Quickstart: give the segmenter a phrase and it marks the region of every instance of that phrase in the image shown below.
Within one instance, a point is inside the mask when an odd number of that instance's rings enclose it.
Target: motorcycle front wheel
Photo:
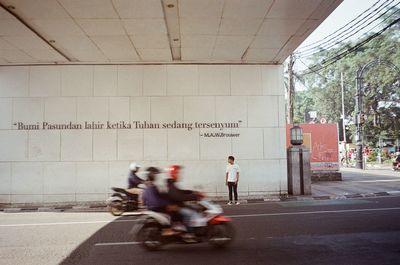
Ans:
[[[232,224],[228,222],[225,222],[220,224],[210,225],[208,229],[208,242],[213,246],[218,248],[222,248],[228,246],[233,240],[235,236],[235,232],[234,228]]]

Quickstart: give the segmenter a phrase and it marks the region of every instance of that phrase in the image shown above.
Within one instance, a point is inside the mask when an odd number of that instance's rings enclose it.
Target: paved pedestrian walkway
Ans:
[[[388,168],[381,168],[362,170],[351,168],[341,168],[342,176],[343,181],[323,182],[317,182],[312,184],[312,191],[313,197],[318,196],[353,196],[362,195],[362,197],[375,194],[385,195],[386,192],[388,195],[399,194],[400,196],[400,172],[395,172]]]
[[[276,196],[262,197],[254,199],[247,198],[240,201],[244,203],[257,203],[266,201],[311,200],[341,199],[352,198],[372,197],[393,195],[400,196],[400,172],[395,172],[388,168],[377,168],[364,170],[360,170],[352,168],[341,168],[343,181],[326,181],[316,182],[312,184],[312,196],[291,196],[285,197]],[[21,208],[16,208],[19,206],[9,207],[0,207],[0,211],[8,212],[31,211],[41,211],[45,212],[52,211],[62,211],[85,212],[89,211],[93,212],[102,211],[106,211],[104,202],[98,202],[87,205],[60,205],[57,207],[37,207],[21,206]],[[220,203],[225,204],[227,198],[220,199],[212,198]]]

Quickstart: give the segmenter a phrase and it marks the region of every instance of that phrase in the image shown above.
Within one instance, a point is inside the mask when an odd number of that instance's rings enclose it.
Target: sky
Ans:
[[[312,43],[321,39],[337,30],[355,18],[375,3],[378,0],[344,0],[318,28],[299,46],[299,49],[304,46]],[[356,35],[351,38],[356,38],[361,35]],[[365,31],[361,32],[365,34]]]
[[[366,10],[379,1],[379,3],[373,7],[372,11],[377,8],[382,4],[387,3],[390,1],[393,1],[392,5],[395,4],[400,4],[399,0],[344,0],[320,25],[298,48],[295,52],[301,51],[305,49],[309,49],[311,47],[304,47],[314,43],[333,33],[337,30],[344,26],[355,18],[359,16]],[[366,33],[372,30],[375,32],[382,28],[380,27],[373,28],[378,25],[380,21],[379,20],[362,30],[357,34],[352,35],[347,41],[351,40],[355,40],[361,37]],[[314,52],[306,50],[301,57],[301,63],[296,63],[294,67],[295,71],[302,71],[306,69],[305,65],[303,65],[303,62],[307,63],[309,57],[306,57]],[[371,22],[376,17],[372,17],[367,21]],[[326,45],[330,45],[329,41],[328,43],[323,44]],[[370,9],[367,13],[371,12]],[[361,23],[357,25],[362,25]],[[378,13],[382,13],[382,11]]]

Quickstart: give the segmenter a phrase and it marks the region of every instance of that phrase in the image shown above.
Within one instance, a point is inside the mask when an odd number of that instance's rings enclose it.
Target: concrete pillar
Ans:
[[[311,178],[310,157],[310,153],[308,149],[303,146],[292,146],[287,149],[288,161],[288,193],[291,195],[311,195]]]

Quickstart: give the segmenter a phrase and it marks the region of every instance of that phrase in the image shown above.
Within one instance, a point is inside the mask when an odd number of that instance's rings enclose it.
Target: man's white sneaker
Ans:
[[[238,201],[235,202],[236,205],[240,205],[240,202]]]
[[[234,203],[230,201],[226,204],[228,205],[232,205]]]

